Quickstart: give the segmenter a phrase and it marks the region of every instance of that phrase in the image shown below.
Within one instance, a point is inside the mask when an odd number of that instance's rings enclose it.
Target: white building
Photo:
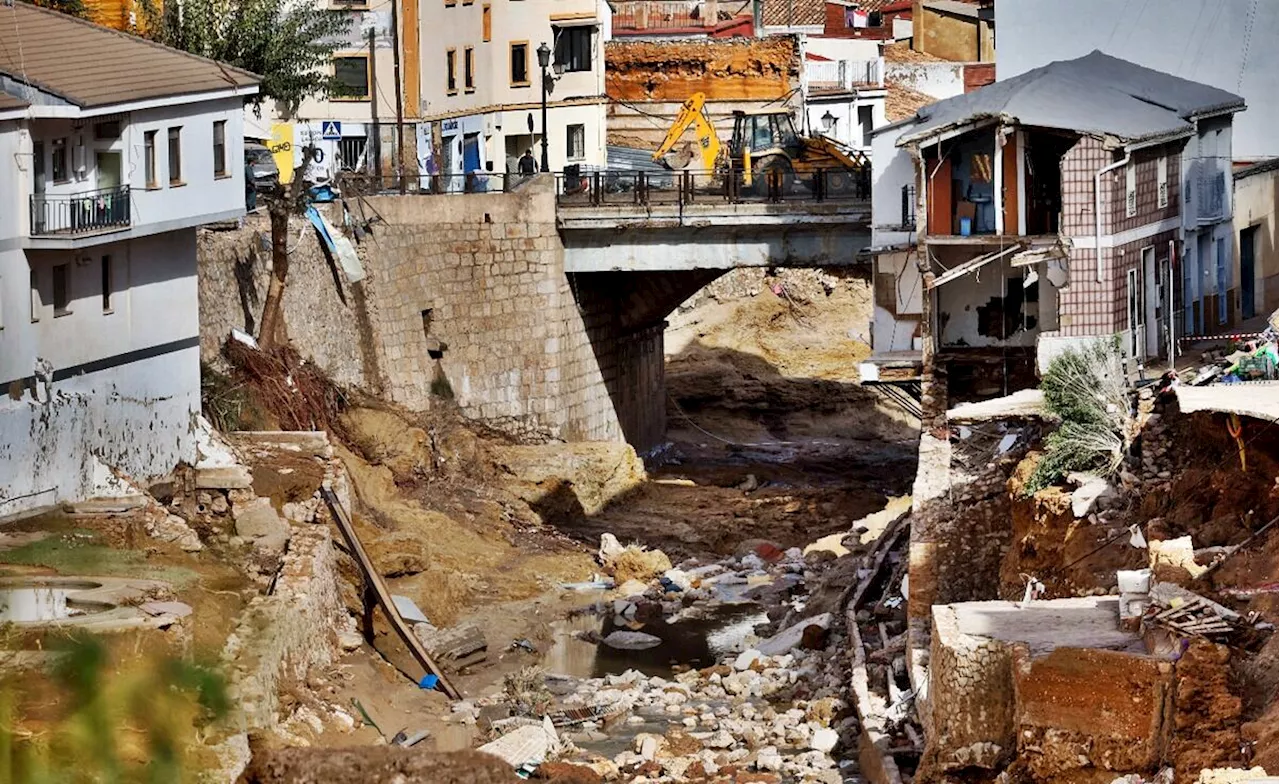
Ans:
[[[166,473],[181,461],[195,462],[194,420],[200,411],[196,225],[244,215],[242,104],[258,90],[256,76],[19,2],[0,13],[0,319],[0,380],[6,393],[0,400],[0,516],[90,495],[108,466],[144,482]]]
[[[805,112],[808,131],[813,134],[822,134],[866,155],[871,154],[872,130],[885,124],[885,98],[884,59],[879,55],[879,42],[865,40],[806,36],[804,40],[804,69]]]
[[[574,163],[586,169],[605,165],[604,43],[609,29],[609,6],[602,0],[442,0],[421,5],[421,107],[423,119],[432,123],[440,155],[434,166],[437,173],[452,175],[511,171],[527,150],[540,162],[545,138],[549,168],[557,172]],[[553,63],[545,129],[541,119],[542,79],[538,51],[545,44]]]
[[[338,42],[328,69],[337,82],[336,90],[326,98],[306,97],[291,115],[281,106],[267,100],[259,107],[245,107],[245,136],[271,147],[284,182],[301,162],[302,150],[310,144],[319,151],[309,173],[316,179],[333,176],[340,170],[379,171],[387,175],[394,174],[395,150],[399,138],[396,131],[395,40],[392,29],[391,0],[347,0],[323,5],[329,13],[342,15],[350,21],[348,31]],[[405,149],[415,149],[418,77],[416,66],[416,3],[400,3],[401,49],[413,57],[401,58]]]

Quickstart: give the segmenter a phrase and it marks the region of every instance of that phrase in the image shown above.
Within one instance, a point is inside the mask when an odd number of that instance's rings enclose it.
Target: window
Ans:
[[[70,292],[70,264],[62,264],[53,266],[53,303],[55,316],[61,316],[69,314]]]
[[[1136,167],[1132,159],[1127,165],[1125,169],[1125,213],[1126,217],[1133,217],[1137,214],[1136,191]]]
[[[111,313],[113,309],[111,300],[113,285],[113,272],[112,257],[104,254],[101,258],[101,287],[102,309],[103,313]]]
[[[528,60],[528,42],[510,43],[510,82],[512,86],[525,86],[529,85]]]
[[[1227,324],[1231,289],[1230,263],[1227,257],[1225,247],[1225,239],[1217,238],[1215,242],[1216,250],[1216,256],[1218,321],[1219,325]]]
[[[156,168],[156,138],[157,132],[153,130],[144,133],[144,162],[146,185],[147,188],[151,189],[159,187]]]
[[[473,47],[466,47],[464,50],[464,85],[467,92],[473,92],[475,89],[475,64],[474,51]]]
[[[1168,193],[1168,157],[1162,154],[1157,160],[1157,200],[1159,208],[1166,208],[1169,202]]]
[[[482,6],[482,42],[490,42],[492,35],[492,18],[491,7],[488,3]]]
[[[170,186],[182,184],[181,163],[180,127],[173,127],[168,129],[168,174]]]
[[[570,160],[582,160],[585,156],[585,125],[581,124],[572,124],[567,126],[566,132],[567,146],[567,158]]]
[[[58,138],[52,140],[51,147],[51,171],[53,179],[55,183],[64,182],[68,180],[68,165],[67,138]]]
[[[226,120],[221,120],[213,122],[213,160],[215,177],[227,177],[226,148],[225,134],[226,126]]]
[[[334,79],[337,84],[336,95],[340,98],[350,100],[369,100],[369,61],[367,56],[362,55],[334,57]]]
[[[572,27],[552,27],[555,43],[555,62],[563,66],[563,70],[567,72],[590,71],[592,66],[592,41],[594,28],[589,26],[576,26]]]
[[[39,292],[38,283],[38,276],[36,271],[33,267],[29,272],[30,294],[30,321],[34,323],[39,321],[39,317],[42,304]]]
[[[120,137],[120,121],[109,121],[107,122],[97,123],[94,127],[94,135],[96,140],[114,140]]]
[[[454,94],[457,92],[456,55],[456,50],[450,49],[446,51],[446,68],[447,90],[448,94]]]

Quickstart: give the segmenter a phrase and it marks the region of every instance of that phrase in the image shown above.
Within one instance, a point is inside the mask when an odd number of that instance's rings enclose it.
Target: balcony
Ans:
[[[879,88],[884,86],[882,60],[867,60],[811,61],[806,63],[809,86],[814,92],[850,92],[857,88]]]
[[[36,237],[74,237],[121,230],[131,226],[130,188],[126,185],[65,195],[32,194],[31,199],[31,236]]]

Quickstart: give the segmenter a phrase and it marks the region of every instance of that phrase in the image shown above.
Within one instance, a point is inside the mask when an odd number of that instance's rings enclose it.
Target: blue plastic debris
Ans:
[[[421,690],[435,690],[439,682],[439,677],[434,674],[425,674],[418,684]]]

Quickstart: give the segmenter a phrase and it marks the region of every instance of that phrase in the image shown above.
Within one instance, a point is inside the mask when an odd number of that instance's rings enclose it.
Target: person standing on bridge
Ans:
[[[523,176],[530,176],[536,173],[537,169],[537,165],[531,150],[526,150],[523,156],[519,159],[518,166],[519,173]]]

